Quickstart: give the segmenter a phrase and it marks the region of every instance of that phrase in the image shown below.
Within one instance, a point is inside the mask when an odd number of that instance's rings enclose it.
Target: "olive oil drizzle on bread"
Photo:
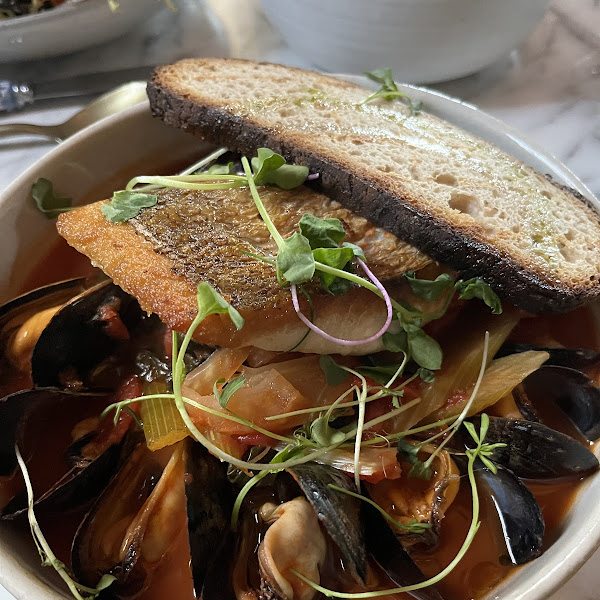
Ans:
[[[190,59],[157,69],[148,89],[152,112],[169,124],[251,156],[263,145],[283,154],[291,162],[303,164],[321,175],[317,185],[328,195],[437,260],[461,272],[464,277],[479,276],[495,287],[496,291],[520,307],[533,312],[565,311],[600,295],[600,217],[586,203],[496,147],[425,112],[414,116],[404,104],[382,100],[361,104],[370,92],[359,86],[311,71],[250,61],[219,59]]]

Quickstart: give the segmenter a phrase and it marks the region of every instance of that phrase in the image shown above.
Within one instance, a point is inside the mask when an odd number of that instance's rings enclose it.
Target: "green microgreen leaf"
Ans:
[[[392,364],[388,365],[367,365],[357,368],[357,371],[361,374],[369,378],[382,385],[386,385],[389,380],[397,371],[400,367],[400,364]]]
[[[346,234],[343,224],[339,219],[331,218],[323,219],[308,213],[303,215],[298,224],[301,233],[309,242],[312,249],[323,248],[337,248],[344,238]]]
[[[442,363],[443,355],[442,349],[437,341],[427,334],[421,328],[413,326],[407,326],[406,329],[408,350],[410,355],[415,361],[419,365],[429,370],[436,370],[440,368]]]
[[[296,165],[288,165],[283,157],[269,149],[265,148],[259,148],[257,152],[257,156],[252,159],[251,163],[254,175],[254,180],[257,185],[266,185],[271,184],[287,190],[297,187],[303,184],[309,173],[308,167]]]
[[[422,102],[413,102],[408,94],[399,91],[395,82],[390,68],[380,68],[372,71],[364,73],[368,78],[377,83],[381,84],[381,87],[375,92],[366,98],[361,104],[365,104],[377,98],[382,98],[388,101],[391,101],[398,98],[402,100],[410,107],[412,117],[416,115],[422,110]]]
[[[432,478],[433,473],[432,469],[423,462],[419,460],[414,463],[412,467],[408,473],[408,477],[413,478],[419,478],[428,481]]]
[[[281,282],[285,279],[288,283],[301,284],[307,282],[312,278],[315,272],[315,260],[309,242],[304,236],[296,232],[284,240],[279,250],[276,261],[279,281]]]
[[[360,258],[364,261],[366,261],[366,257],[364,252],[362,248],[359,246],[355,244],[348,242],[343,242],[342,245],[345,248],[349,248],[353,250],[354,255]]]
[[[347,378],[349,374],[346,370],[336,363],[332,357],[328,355],[320,355],[319,364],[326,377],[328,385],[336,386],[342,383]]]
[[[408,352],[408,342],[407,335],[406,331],[402,330],[396,333],[385,332],[382,337],[382,342],[385,349],[391,352]]]
[[[216,314],[228,314],[231,320],[239,331],[244,325],[244,320],[240,313],[224,299],[222,295],[218,292],[207,282],[203,282],[198,285],[197,292],[198,315],[196,318],[200,322],[209,315]]]
[[[397,441],[398,452],[401,458],[410,464],[415,465],[418,461],[418,453],[420,449],[420,446],[416,444],[412,444],[408,442],[403,438],[399,438]]]
[[[213,392],[219,403],[222,408],[226,408],[229,401],[235,392],[239,390],[244,384],[246,380],[244,376],[239,376],[232,379],[227,383],[225,379],[221,378],[215,381],[213,385]],[[218,385],[225,384],[219,392]]]
[[[345,432],[330,427],[328,415],[327,414],[319,417],[312,422],[310,429],[311,439],[315,441],[320,446],[324,447],[343,442],[345,438]]]
[[[206,174],[226,175],[234,173],[233,169],[234,163],[230,162],[226,164],[214,164],[205,171]]]
[[[314,260],[320,263],[337,269],[344,270],[349,262],[353,259],[354,253],[351,248],[341,247],[329,248],[317,248],[313,250],[313,254]],[[348,286],[352,288],[353,284],[347,280],[342,280],[335,275],[318,270],[317,275],[320,279],[322,288],[331,293],[331,288],[335,281],[343,282],[343,290],[347,291]],[[340,288],[334,288],[339,293],[333,295],[339,295]]]
[[[426,383],[432,383],[435,379],[435,373],[428,369],[422,367],[417,370],[417,372],[418,376]]]
[[[450,275],[446,273],[440,274],[435,280],[419,279],[416,276],[414,271],[410,271],[404,274],[410,286],[412,291],[415,295],[428,301],[437,301],[445,291],[453,287],[454,281]]]
[[[468,300],[473,298],[477,298],[483,301],[487,306],[491,308],[493,314],[501,314],[502,310],[501,301],[495,292],[491,289],[489,285],[479,278],[473,278],[463,282],[459,282],[457,285],[459,293],[459,299]]]
[[[48,218],[55,218],[60,214],[72,209],[72,198],[58,196],[54,191],[52,182],[44,178],[39,178],[31,185],[31,194],[37,208],[41,212]]]
[[[137,216],[142,209],[156,205],[159,197],[155,194],[151,194],[133,191],[122,190],[114,192],[113,196],[110,202],[102,206],[101,210],[106,219],[112,222],[117,223],[126,221]]]
[[[473,439],[476,443],[476,444],[480,444],[480,440],[478,435],[473,424],[472,423],[468,421],[464,421],[463,424]]]

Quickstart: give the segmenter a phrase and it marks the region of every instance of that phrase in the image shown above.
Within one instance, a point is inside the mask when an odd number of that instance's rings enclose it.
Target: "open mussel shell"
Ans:
[[[576,369],[583,369],[600,362],[600,352],[591,349],[577,348],[550,347],[534,346],[526,344],[505,343],[496,354],[496,358],[512,354],[524,352],[532,350],[548,352],[549,358],[545,363],[546,365],[561,366]]]
[[[529,479],[552,479],[566,477],[582,477],[598,469],[599,463],[595,455],[586,447],[569,436],[554,430],[540,423],[528,421],[495,417],[490,417],[488,430],[485,438],[486,444],[505,443],[505,447],[496,448],[491,459],[509,469],[519,477]],[[480,419],[475,417],[472,421],[477,431],[480,427]],[[467,445],[473,440],[466,434],[462,434]]]
[[[593,442],[600,438],[600,387],[590,378],[580,371],[566,367],[544,365],[525,379],[521,385],[528,399],[533,402],[534,408],[537,402],[551,402],[558,406],[568,418],[588,441]]]
[[[532,492],[509,470],[498,464],[496,474],[483,465],[482,461],[476,460],[474,467],[474,474],[480,497],[487,499],[489,509],[494,509],[498,516],[502,534],[507,553],[500,556],[500,562],[504,564],[520,565],[532,560],[541,554],[545,525],[542,512]],[[461,470],[466,471],[467,460],[462,457],[456,457],[457,464],[461,465]]]
[[[331,489],[328,485],[334,485],[356,493],[356,488],[351,478],[342,472],[332,467],[315,463],[304,463],[288,469],[315,510],[320,522],[339,549],[343,558],[359,581],[365,584],[367,573],[366,551],[362,523],[360,517],[361,503],[359,499]]]
[[[83,381],[88,371],[112,353],[120,338],[129,334],[122,326],[137,320],[141,314],[139,306],[135,300],[110,281],[104,281],[72,299],[55,314],[43,331],[34,348],[31,362],[33,384],[40,387],[53,386],[60,387],[64,385],[65,376]]]
[[[390,528],[383,516],[371,505],[364,503],[362,509],[367,550],[395,585],[402,587],[422,583],[426,578],[410,556],[396,535]],[[444,600],[434,585],[417,590],[408,593],[418,600]]]
[[[109,591],[121,598],[136,598],[148,587],[157,564],[170,549],[180,529],[178,514],[174,509],[183,499],[183,473],[182,446],[151,452],[143,442],[137,446],[119,471],[96,501],[80,525],[73,541],[71,556],[72,569],[78,580],[85,585],[95,587],[104,573],[109,573],[116,577]]]
[[[185,491],[192,574],[196,596],[206,600],[206,594],[203,590],[205,586],[214,586],[213,561],[220,551],[221,545],[229,541],[231,514],[234,500],[232,487],[227,478],[227,463],[222,462],[213,456],[200,444],[188,439],[185,443]],[[211,579],[206,582],[206,575],[211,572]],[[231,556],[225,561],[225,565],[230,565]],[[222,582],[218,585],[222,588],[224,584]]]
[[[27,465],[32,483],[37,506],[52,505],[55,510],[62,510],[85,504],[99,493],[113,475],[120,456],[120,443],[112,444],[89,461],[73,461],[71,430],[79,421],[99,415],[106,403],[106,396],[66,392],[54,389],[34,389],[15,393],[0,400],[0,476],[10,476],[17,468],[15,444],[19,447]],[[23,489],[2,510],[2,518],[14,518],[26,509],[26,497]]]
[[[37,337],[55,311],[62,305],[86,289],[86,280],[81,278],[64,281],[38,288],[11,300],[0,306],[0,345],[2,349],[2,356],[12,368],[16,367],[20,371],[29,373],[31,354]]]
[[[0,306],[0,328],[4,327],[7,321],[25,313],[29,316],[40,310],[53,306],[59,305],[81,293],[86,289],[86,278],[75,278],[40,287],[14,298]]]

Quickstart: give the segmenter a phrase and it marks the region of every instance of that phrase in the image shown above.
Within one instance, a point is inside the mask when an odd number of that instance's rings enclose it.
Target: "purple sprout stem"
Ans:
[[[391,300],[389,294],[381,283],[370,270],[362,259],[357,256],[357,261],[365,273],[381,293],[386,305],[387,313],[386,321],[379,331],[370,337],[360,340],[347,340],[335,337],[327,333],[313,323],[301,312],[298,299],[297,289],[295,284],[291,284],[291,290],[293,305],[296,312],[299,318],[307,327],[327,340],[341,345],[350,346],[357,346],[372,342],[377,340],[386,332],[390,325],[393,316]]]

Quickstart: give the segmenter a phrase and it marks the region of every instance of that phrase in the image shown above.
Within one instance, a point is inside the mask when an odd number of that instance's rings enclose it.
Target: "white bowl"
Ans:
[[[140,104],[105,119],[67,140],[30,168],[0,195],[0,303],[15,294],[34,264],[56,238],[54,223],[46,219],[33,208],[30,192],[31,185],[39,176],[51,179],[60,195],[72,195],[76,200],[101,198],[120,187],[135,173],[150,172],[167,156],[174,161],[187,157],[190,161],[208,149],[206,145],[181,131],[172,129],[151,118],[146,104]],[[600,473],[587,479],[562,525],[559,538],[541,557],[519,569],[486,600],[544,600],[577,571],[600,543]],[[517,132],[471,106],[436,93],[408,86],[400,86],[416,100],[422,100],[427,110],[459,125],[491,141],[559,181],[576,189],[600,210],[600,204],[577,178],[555,159],[522,138]],[[52,569],[41,567],[30,537],[19,534],[7,523],[0,523],[0,583],[19,599],[60,600],[70,597],[53,575]]]
[[[162,4],[156,0],[121,0],[118,10],[112,11],[107,0],[70,0],[52,9],[34,14],[0,20],[0,63],[46,58],[56,55],[72,52],[111,40],[121,35],[162,8]]]
[[[295,0],[291,1],[261,0],[267,18],[276,27],[293,50],[319,67],[329,71],[359,73],[381,67],[391,67],[397,80],[418,83],[427,83],[448,80],[472,73],[497,60],[519,43],[541,19],[548,4],[548,0]]]

